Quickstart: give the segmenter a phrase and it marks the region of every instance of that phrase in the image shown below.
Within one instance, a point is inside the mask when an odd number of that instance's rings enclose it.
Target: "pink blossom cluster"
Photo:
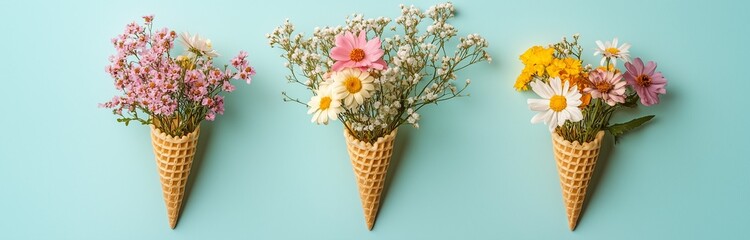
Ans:
[[[216,114],[224,114],[224,101],[219,92],[232,92],[236,88],[230,83],[231,79],[243,79],[249,83],[255,72],[246,59],[247,53],[243,51],[231,61],[232,66],[237,69],[236,73],[226,67],[223,71],[213,66],[212,59],[200,57],[190,58],[182,56],[175,58],[170,57],[177,34],[166,28],[156,31],[152,30],[153,16],[144,16],[145,24],[141,26],[134,22],[127,25],[124,33],[111,40],[117,52],[109,58],[110,63],[105,70],[114,79],[115,89],[123,91],[122,95],[115,96],[111,101],[101,104],[102,107],[113,109],[115,114],[119,115],[124,119],[137,120],[137,109],[153,117],[166,118],[173,118],[176,114],[195,117],[212,121]],[[123,115],[123,110],[129,112],[132,118]]]
[[[231,60],[231,65],[239,71],[236,74],[233,78],[238,79],[246,80],[247,84],[251,84],[251,77],[255,75],[255,68],[251,67],[246,59],[247,55],[247,52],[241,51],[236,57]]]

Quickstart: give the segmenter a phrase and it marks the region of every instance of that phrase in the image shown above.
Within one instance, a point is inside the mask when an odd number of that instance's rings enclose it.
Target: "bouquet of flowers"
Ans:
[[[476,34],[460,37],[456,46],[450,47],[458,30],[447,21],[454,17],[454,6],[450,3],[443,3],[422,11],[415,7],[401,5],[401,16],[395,19],[396,26],[390,26],[391,19],[383,17],[367,19],[357,14],[347,17],[345,26],[315,28],[311,37],[293,33],[295,28],[288,20],[266,37],[272,47],[277,47],[285,51],[281,56],[289,62],[284,65],[291,71],[286,80],[301,85],[312,93],[310,100],[305,102],[282,93],[285,101],[294,102],[304,105],[312,116],[311,121],[318,124],[327,124],[332,120],[340,120],[343,124],[344,134],[358,184],[367,226],[371,230],[375,220],[397,130],[404,122],[419,128],[420,116],[418,112],[422,107],[462,96],[470,81],[456,82],[457,72],[473,64],[492,60],[485,50],[488,46],[487,40]]]
[[[235,71],[230,70],[226,64],[222,69],[213,66],[213,58],[219,54],[212,49],[211,40],[184,32],[179,38],[186,52],[174,58],[170,52],[174,47],[174,42],[178,37],[176,33],[166,28],[153,29],[153,16],[143,16],[144,25],[140,25],[135,22],[128,24],[124,32],[111,40],[117,52],[109,58],[111,64],[106,67],[106,71],[114,80],[115,88],[123,93],[99,106],[112,109],[113,113],[119,117],[117,121],[128,125],[132,120],[151,127],[151,137],[162,186],[170,227],[174,228],[179,217],[185,186],[191,167],[200,130],[200,122],[204,120],[213,121],[217,114],[223,114],[224,99],[219,93],[224,92],[231,92],[236,89],[229,80],[236,79],[244,80],[249,84],[255,72],[246,59],[247,53],[242,51],[230,62]]]
[[[629,44],[618,45],[618,39],[604,43],[596,41],[597,48],[593,55],[601,55],[600,66],[595,68],[590,65],[583,65],[582,56],[583,48],[578,44],[579,37],[576,33],[570,41],[564,37],[561,42],[546,47],[533,46],[519,57],[525,66],[513,87],[520,91],[525,91],[530,87],[542,99],[528,99],[528,105],[531,110],[539,112],[531,119],[532,123],[544,122],[549,128],[553,141],[553,149],[557,164],[570,229],[574,230],[579,218],[589,181],[592,175],[605,131],[614,136],[616,143],[622,135],[652,119],[653,115],[637,118],[624,123],[610,124],[610,118],[616,110],[636,107],[638,102],[646,106],[650,106],[659,103],[659,94],[665,94],[667,81],[661,72],[656,71],[657,64],[650,61],[645,64],[640,58],[630,59]],[[617,68],[617,60],[624,60],[625,72]]]

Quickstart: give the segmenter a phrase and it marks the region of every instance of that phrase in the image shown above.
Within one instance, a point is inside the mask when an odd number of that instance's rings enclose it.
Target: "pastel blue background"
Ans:
[[[281,101],[280,91],[303,92],[286,82],[281,50],[268,47],[264,36],[289,17],[300,31],[310,32],[316,26],[343,24],[344,17],[353,12],[396,18],[400,1],[325,1],[259,1],[237,2],[203,1],[4,1],[0,2],[0,73],[2,84],[0,126],[0,239],[750,239],[750,173],[748,109],[747,45],[749,16],[744,1],[525,1],[501,2],[453,0],[459,12],[454,22],[463,35],[478,32],[489,40],[494,63],[480,63],[460,73],[460,79],[471,78],[470,96],[423,110],[420,130],[405,126],[400,128],[387,191],[374,231],[367,231],[339,122],[324,127],[311,124],[304,108]],[[188,197],[176,230],[169,230],[147,127],[119,125],[109,111],[96,106],[116,93],[104,67],[114,50],[108,40],[122,32],[126,24],[150,13],[156,14],[156,26],[199,33],[212,39],[224,64],[240,50],[247,50],[258,73],[251,85],[238,84],[238,90],[226,98],[226,114],[204,125]],[[568,230],[547,127],[528,123],[534,113],[527,109],[526,99],[534,94],[514,92],[512,85],[522,66],[516,57],[531,45],[551,43],[574,33],[581,33],[588,63],[598,63],[592,55],[595,41],[617,37],[632,44],[632,55],[659,62],[659,68],[670,81],[661,105],[618,114],[617,121],[648,114],[658,115],[649,125],[624,137],[614,150],[608,140],[594,179],[587,206],[576,231]],[[436,1],[414,1],[423,10]]]

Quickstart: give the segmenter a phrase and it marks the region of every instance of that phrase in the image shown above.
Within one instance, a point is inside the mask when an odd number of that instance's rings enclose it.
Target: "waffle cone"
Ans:
[[[553,150],[558,169],[564,204],[566,208],[570,231],[574,230],[578,221],[582,208],[586,193],[587,188],[595,167],[596,162],[598,157],[602,139],[604,135],[604,131],[599,131],[596,136],[595,140],[581,144],[577,141],[571,143],[556,133],[552,133]]]
[[[191,168],[200,131],[200,127],[197,127],[193,132],[178,138],[167,135],[153,125],[151,125],[151,135],[154,152],[163,192],[163,196],[166,206],[170,227],[174,229],[179,217],[187,181]]]
[[[398,130],[394,130],[389,134],[379,138],[373,143],[368,143],[357,139],[349,133],[345,127],[344,132],[348,151],[353,168],[356,177],[365,219],[368,230],[372,230],[379,208],[381,196],[385,181],[387,171],[392,153],[393,144]]]

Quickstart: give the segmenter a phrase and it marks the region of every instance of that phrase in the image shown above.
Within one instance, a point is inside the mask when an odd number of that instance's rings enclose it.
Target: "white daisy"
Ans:
[[[191,58],[195,58],[196,56],[200,56],[215,57],[219,54],[214,50],[212,48],[211,40],[202,38],[199,34],[191,35],[187,32],[183,32],[180,36],[180,40],[186,49],[186,54]]]
[[[332,77],[335,82],[333,91],[339,94],[344,101],[345,107],[349,109],[356,107],[362,104],[364,100],[371,97],[372,93],[375,89],[374,83],[374,78],[367,73],[356,68],[348,68],[341,71],[333,73]]]
[[[329,89],[333,90],[334,82],[334,80],[329,76],[330,77],[326,77],[324,76],[323,80],[318,83],[318,89],[325,89],[329,88]]]
[[[307,104],[309,108],[308,110],[308,114],[314,114],[310,121],[319,124],[323,124],[327,125],[330,119],[336,120],[339,113],[343,111],[343,109],[341,105],[341,101],[331,89],[330,87],[323,87],[325,88],[320,88],[316,91],[317,95],[312,97],[310,101]]]
[[[631,45],[627,43],[625,43],[618,47],[618,39],[614,38],[612,42],[606,41],[608,42],[603,43],[599,40],[596,41],[597,47],[595,53],[594,51],[594,56],[601,54],[603,56],[599,64],[603,66],[605,63],[607,58],[611,58],[612,60],[611,64],[616,65],[617,58],[621,58],[628,63],[630,61],[629,56],[629,49]]]
[[[544,121],[549,127],[551,133],[555,128],[564,124],[566,120],[577,122],[583,119],[581,110],[577,107],[582,103],[580,99],[582,95],[577,91],[577,86],[569,87],[569,82],[566,81],[563,85],[559,77],[549,78],[549,84],[543,82],[539,80],[530,83],[532,90],[543,99],[528,99],[527,102],[531,110],[539,112],[531,119],[531,123],[536,123]]]

